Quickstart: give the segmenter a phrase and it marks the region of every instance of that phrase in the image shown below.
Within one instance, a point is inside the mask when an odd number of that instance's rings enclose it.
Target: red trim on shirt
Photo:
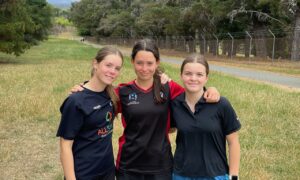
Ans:
[[[116,168],[119,169],[120,160],[121,158],[121,154],[123,146],[124,145],[126,141],[125,136],[125,131],[124,133],[125,127],[126,129],[126,123],[124,118],[123,116],[121,117],[123,128],[124,129],[123,132],[122,136],[119,138],[119,146],[116,162]]]
[[[175,99],[177,96],[184,92],[184,88],[175,82],[174,81],[170,81],[169,84],[170,90],[170,94],[171,100]]]

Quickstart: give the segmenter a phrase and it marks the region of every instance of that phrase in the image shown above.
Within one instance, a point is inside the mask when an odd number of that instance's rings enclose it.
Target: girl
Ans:
[[[80,179],[97,180],[114,180],[115,174],[115,170],[112,146],[112,141],[113,119],[114,119],[117,106],[117,101],[118,99],[111,84],[118,76],[123,63],[123,57],[120,51],[111,47],[103,47],[97,54],[92,64],[92,76],[88,83],[85,84],[81,92],[72,94],[65,100],[60,109],[62,114],[60,123],[57,134],[60,138],[60,155],[65,177],[68,180]]]
[[[176,149],[174,157],[174,161],[173,180],[227,180],[229,175],[229,179],[237,180],[239,167],[240,153],[240,148],[237,132],[241,126],[234,110],[226,98],[222,96],[218,103],[208,104],[203,97],[204,91],[204,87],[208,79],[209,69],[207,61],[200,55],[193,55],[186,58],[183,62],[181,68],[181,79],[185,88],[185,92],[173,100],[171,104],[172,113],[178,133],[176,139]],[[226,156],[226,142],[228,143],[229,149],[229,167]]]

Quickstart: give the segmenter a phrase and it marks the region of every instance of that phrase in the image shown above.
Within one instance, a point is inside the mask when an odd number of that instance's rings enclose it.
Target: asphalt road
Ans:
[[[232,75],[237,77],[241,77],[256,80],[270,83],[289,87],[294,88],[300,88],[300,77],[294,77],[270,72],[254,70],[247,69],[234,67],[215,65],[210,64],[210,70],[219,72]],[[166,62],[180,65],[181,63],[180,59],[168,57],[166,56],[162,56],[162,62]]]
[[[214,65],[210,64],[210,70],[219,72],[235,76],[236,77],[248,78],[249,79],[256,80],[273,84],[287,87],[300,89],[300,77],[296,77],[269,72],[263,71],[254,70],[241,68],[216,65]],[[171,57],[167,56],[162,56],[160,61],[180,65],[182,61],[181,60],[182,58]],[[130,49],[126,48],[119,47],[120,50],[126,55],[130,55]],[[84,43],[87,44],[91,45],[98,48],[102,46],[85,41]]]

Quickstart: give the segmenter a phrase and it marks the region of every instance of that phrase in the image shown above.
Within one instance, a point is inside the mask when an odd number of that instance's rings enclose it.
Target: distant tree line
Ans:
[[[294,31],[292,42],[287,42],[292,48],[292,59],[300,60],[300,9],[300,0],[265,0],[261,1],[253,0],[81,0],[81,1],[73,3],[70,9],[70,17],[80,34],[85,36],[106,37],[116,37],[132,38],[146,36],[167,38],[172,38],[172,36],[182,36],[187,38],[201,37],[202,34],[209,36],[216,34],[221,38],[224,36],[228,37],[227,32],[236,32],[236,37],[245,38],[248,34],[238,32],[254,32],[254,36],[264,38],[261,33],[270,30],[277,32],[276,36],[286,36],[285,31]],[[255,43],[257,49],[265,50],[268,42],[263,40]]]
[[[50,28],[51,28],[51,19],[52,13],[51,6],[44,0],[0,0],[0,52],[11,54],[19,55],[24,52],[24,50],[29,48],[34,45],[38,44],[38,42],[46,39]]]

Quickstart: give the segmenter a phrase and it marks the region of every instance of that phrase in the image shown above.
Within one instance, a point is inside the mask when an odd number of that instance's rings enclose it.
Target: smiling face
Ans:
[[[158,67],[159,63],[159,61],[157,61],[153,53],[149,51],[140,50],[142,51],[138,51],[134,58],[133,60],[132,58],[132,63],[134,66],[135,72],[137,76],[137,79],[143,81],[153,81],[153,76],[157,67]]]
[[[99,81],[100,82],[106,85],[110,85],[118,76],[120,72],[122,65],[122,59],[119,55],[111,54],[109,55],[107,55],[102,61],[98,62],[95,60],[93,61],[94,75]]]
[[[189,62],[184,65],[182,69],[181,78],[186,91],[192,93],[196,93],[202,91],[202,90],[206,83],[208,79],[208,76],[206,72],[206,67],[203,65],[197,62]]]

